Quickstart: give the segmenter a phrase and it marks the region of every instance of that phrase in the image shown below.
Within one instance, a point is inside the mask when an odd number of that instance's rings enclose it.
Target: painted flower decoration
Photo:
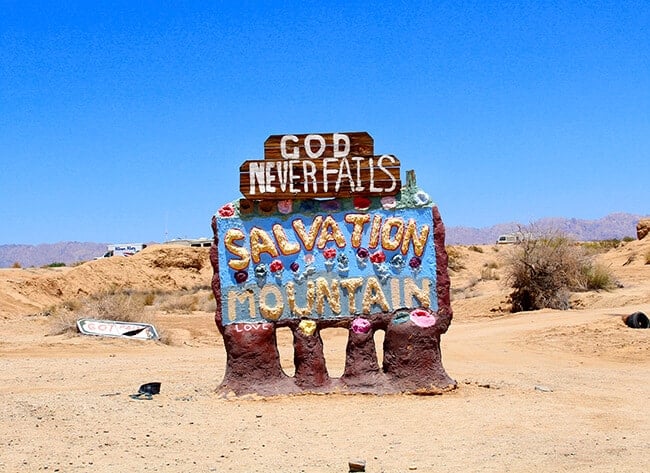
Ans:
[[[353,204],[355,209],[358,210],[367,210],[370,208],[371,204],[371,200],[366,197],[358,196],[353,199]]]
[[[370,261],[374,264],[378,264],[382,263],[386,261],[386,256],[384,252],[380,250],[379,250],[374,253],[370,255]]]
[[[332,248],[328,248],[324,250],[323,251],[323,256],[328,260],[334,259],[336,257],[337,253],[336,249]]]
[[[408,311],[404,310],[399,310],[394,316],[392,322],[392,324],[397,325],[405,323],[410,320],[410,314]]]
[[[262,263],[257,265],[254,270],[255,276],[258,278],[263,278],[268,274],[268,270],[266,265]]]
[[[315,258],[313,254],[311,253],[306,253],[303,258],[305,262],[307,265],[311,265],[314,264],[315,260]]]
[[[351,328],[354,333],[359,334],[364,334],[369,332],[371,328],[371,323],[366,319],[358,317],[354,319],[351,324]]]
[[[428,327],[432,327],[437,321],[436,317],[430,312],[424,309],[414,309],[410,314],[410,320],[417,326],[426,328]]]
[[[397,270],[400,270],[404,268],[405,264],[404,257],[400,254],[396,254],[391,258],[390,263],[393,268]]]
[[[293,201],[289,199],[285,199],[287,200],[281,200],[277,202],[278,211],[282,214],[288,214],[292,212],[293,208]]]
[[[302,200],[300,204],[299,211],[302,213],[310,213],[315,211],[316,209],[316,201],[312,200]]]
[[[381,204],[383,208],[383,209],[388,210],[395,209],[397,205],[397,202],[394,196],[388,196],[381,198]]]
[[[385,263],[375,263],[373,264],[375,271],[375,273],[379,279],[380,283],[385,283],[390,277],[390,271],[388,265]]]
[[[275,260],[270,263],[270,271],[273,273],[277,273],[283,270],[284,268],[283,263],[279,260]]]
[[[295,261],[290,264],[290,270],[295,273],[296,272],[298,272],[300,268],[300,265],[296,262]]]
[[[335,212],[339,210],[340,210],[340,204],[337,200],[333,199],[329,200],[326,200],[321,202],[321,209],[324,211],[331,212]]]
[[[253,201],[246,199],[240,199],[239,202],[239,209],[241,214],[248,214],[252,213],[254,209],[254,205]]]
[[[298,328],[304,335],[309,336],[313,335],[316,330],[317,326],[315,322],[312,320],[302,320],[299,324]]]
[[[221,207],[218,211],[219,216],[224,217],[231,217],[235,215],[235,209],[232,203],[228,203]]]
[[[336,258],[337,262],[337,270],[341,273],[345,273],[350,270],[349,269],[349,260],[348,256],[344,253],[339,253]]]
[[[276,205],[274,201],[261,201],[259,204],[259,210],[261,214],[266,215],[270,215],[276,212]]]
[[[430,199],[429,195],[425,192],[421,190],[420,190],[414,196],[416,205],[421,206],[427,205],[430,201]]]
[[[420,257],[414,256],[409,260],[409,267],[415,270],[419,269],[422,263],[422,261]]]
[[[242,270],[235,272],[234,277],[235,281],[239,284],[243,284],[248,278],[248,272],[243,270]]]
[[[357,257],[361,259],[365,259],[369,257],[370,255],[369,251],[365,248],[362,247],[357,250]]]

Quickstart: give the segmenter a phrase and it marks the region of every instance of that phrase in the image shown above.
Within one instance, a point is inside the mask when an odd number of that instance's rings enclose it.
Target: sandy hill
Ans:
[[[153,245],[131,257],[113,257],[90,261],[75,267],[14,269],[0,269],[0,315],[18,315],[38,312],[48,307],[74,298],[109,291],[122,290],[147,291],[170,291],[210,285],[212,270],[209,261],[209,249],[164,245]]]

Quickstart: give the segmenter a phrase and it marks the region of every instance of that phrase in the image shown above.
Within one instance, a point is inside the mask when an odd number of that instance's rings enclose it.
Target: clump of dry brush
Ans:
[[[197,311],[214,312],[216,305],[213,294],[208,286],[199,286],[192,288],[184,288],[173,291],[137,291],[120,288],[116,288],[80,298],[68,300],[61,304],[50,308],[42,313],[52,317],[53,325],[51,334],[75,333],[77,329],[76,324],[80,318],[91,318],[103,320],[113,320],[125,322],[138,322],[153,323],[157,312],[178,313]]]
[[[594,263],[592,257],[588,256],[584,247],[573,240],[561,234],[546,234],[538,236],[532,236],[514,246],[506,257],[505,272],[505,280],[513,290],[510,296],[513,312],[525,311],[549,308],[565,310],[569,308],[571,292],[603,289],[608,290],[616,286],[615,280],[608,268]]]

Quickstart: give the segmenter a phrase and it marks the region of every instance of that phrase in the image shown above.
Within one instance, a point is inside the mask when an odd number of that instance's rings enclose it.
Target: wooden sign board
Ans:
[[[338,158],[331,157],[318,160],[306,159],[281,159],[251,160],[244,162],[240,168],[240,191],[249,200],[274,200],[320,198],[325,197],[380,196],[395,195],[401,190],[400,163],[396,156],[388,155],[379,156],[357,156]]]
[[[272,135],[264,142],[264,157],[271,160],[280,159],[309,159],[340,158],[348,156],[372,156],[374,152],[374,139],[366,132],[350,132],[348,133],[333,133],[289,135]]]

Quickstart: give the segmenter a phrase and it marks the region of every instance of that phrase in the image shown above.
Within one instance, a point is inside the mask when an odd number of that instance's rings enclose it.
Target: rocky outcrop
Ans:
[[[650,232],[650,218],[645,218],[647,219],[642,219],[638,222],[636,227],[637,235],[637,239],[640,240],[644,239]]]

